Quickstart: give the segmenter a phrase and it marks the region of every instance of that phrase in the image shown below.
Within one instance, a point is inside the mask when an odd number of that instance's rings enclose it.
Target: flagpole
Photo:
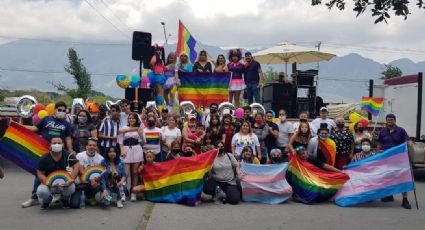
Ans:
[[[408,151],[407,152],[409,160],[409,166],[413,182],[413,189],[415,201],[417,210],[419,210],[417,198],[416,189],[415,180],[413,171],[412,166],[412,162],[411,157],[409,151],[409,142],[406,142],[407,147]]]
[[[377,125],[378,119],[376,119],[375,122],[374,127],[372,131],[372,136],[374,133]],[[379,110],[377,117],[376,115],[377,118],[381,115],[381,114],[383,107]],[[372,119],[373,121],[373,116]]]

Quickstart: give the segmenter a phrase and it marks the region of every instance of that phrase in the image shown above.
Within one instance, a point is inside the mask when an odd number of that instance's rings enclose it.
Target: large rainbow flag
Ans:
[[[336,194],[335,199],[337,205],[342,206],[351,206],[375,200],[404,192],[412,191],[414,188],[414,183],[411,172],[407,146],[406,144],[401,144],[378,154],[373,155],[367,158],[351,163],[345,167],[344,172],[350,176],[350,180],[346,182],[339,192]]]
[[[295,155],[291,155],[288,168],[287,179],[293,190],[293,197],[301,202],[308,204],[311,204],[316,202],[325,201],[333,197],[349,178],[345,173],[330,172],[319,168],[307,161],[299,158]]]
[[[195,62],[197,57],[197,53],[195,49],[196,43],[196,41],[181,21],[179,19],[178,37],[178,41],[176,49],[176,54],[178,57],[181,53],[185,53],[189,58],[189,62],[194,63]]]
[[[384,98],[365,97],[362,97],[361,105],[361,109],[367,111],[373,115],[373,116],[377,116],[379,113],[383,106]]]
[[[49,143],[35,133],[15,122],[11,122],[4,135],[0,140],[0,155],[5,158],[27,171],[35,175],[39,158],[44,154],[49,152]]]
[[[153,202],[176,203],[184,203],[191,206],[195,206],[200,201],[200,197],[203,187],[205,174],[210,170],[217,154],[217,150],[211,150],[193,157],[182,157],[169,161],[161,163],[157,163],[150,165],[145,165],[143,168],[142,173],[144,181],[146,199]]]
[[[291,197],[292,193],[292,189],[286,180],[285,176],[288,168],[288,163],[280,164],[260,165],[241,163],[241,170],[242,176],[241,183],[243,198],[244,201],[251,202],[257,202],[269,204],[278,204],[287,201]]]
[[[181,84],[178,91],[180,101],[189,101],[193,102],[196,107],[209,106],[212,102],[219,104],[223,102],[228,101],[228,93],[229,95],[228,87],[230,79],[230,72],[214,73],[181,72],[179,72],[179,77]]]

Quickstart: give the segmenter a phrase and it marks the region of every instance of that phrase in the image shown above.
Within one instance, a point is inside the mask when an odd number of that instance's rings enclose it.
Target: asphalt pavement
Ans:
[[[188,230],[192,229],[201,230],[218,229],[222,230],[227,229],[235,230],[242,229],[305,229],[349,229],[357,230],[366,229],[410,229],[414,230],[423,229],[425,225],[425,169],[415,171],[417,194],[420,209],[416,210],[413,196],[413,192],[409,193],[409,199],[412,205],[413,210],[406,210],[401,207],[401,195],[395,196],[396,202],[384,203],[377,201],[369,203],[356,207],[345,208],[339,207],[330,202],[312,205],[306,205],[290,201],[279,205],[271,205],[252,203],[242,203],[238,205],[203,203],[196,207],[191,207],[175,204],[155,204],[145,201],[132,202],[127,201],[123,210],[113,206],[106,210],[99,207],[87,207],[83,209],[62,209],[59,205],[43,211],[37,206],[26,208],[21,208],[21,203],[29,198],[33,180],[33,176],[22,170],[4,161],[0,161],[0,165],[5,171],[5,178],[0,181],[0,230],[54,230],[58,229],[69,230],[99,229],[104,230],[113,229],[117,230],[138,229],[159,230],[163,229]]]

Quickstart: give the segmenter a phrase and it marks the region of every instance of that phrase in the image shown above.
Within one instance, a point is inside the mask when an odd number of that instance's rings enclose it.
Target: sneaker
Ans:
[[[41,210],[47,210],[49,208],[50,204],[48,203],[43,203],[40,207]]]
[[[204,201],[208,201],[212,200],[213,196],[208,194],[205,194],[203,191],[201,194],[201,200]]]
[[[137,200],[137,197],[135,193],[131,193],[131,201],[133,201],[133,202]]]
[[[69,202],[67,199],[61,199],[62,207],[62,208],[67,209],[70,207]]]
[[[117,207],[119,208],[123,208],[124,207],[123,204],[122,200],[118,200],[117,203]]]
[[[21,204],[22,208],[26,208],[37,205],[39,204],[39,200],[37,199],[31,198]]]
[[[383,202],[394,202],[394,197],[392,196],[387,196],[389,197],[385,197],[380,200]]]
[[[408,200],[407,199],[403,199],[402,203],[402,207],[406,209],[411,209],[411,206]]]

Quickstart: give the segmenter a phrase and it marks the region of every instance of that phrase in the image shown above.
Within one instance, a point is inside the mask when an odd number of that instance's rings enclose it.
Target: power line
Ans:
[[[124,21],[119,18],[109,6],[110,5],[106,4],[103,0],[101,0],[102,4],[111,12],[113,16],[117,19],[131,32],[133,31]]]
[[[24,37],[8,36],[4,35],[0,35],[0,38],[4,39],[17,40],[22,40],[37,41],[50,42],[54,42],[69,43],[79,45],[87,45],[91,46],[95,45],[99,45],[122,46],[131,46],[131,44],[129,43],[118,43],[112,42],[108,43],[104,42],[99,42],[79,41],[71,40],[53,39],[33,38]]]
[[[69,73],[65,71],[53,70],[39,70],[35,69],[17,68],[10,68],[0,67],[1,72],[2,71],[15,72],[20,72],[35,73],[54,74],[69,74]],[[89,73],[90,75],[109,76],[115,76],[119,74],[120,73]]]
[[[92,9],[104,19],[111,25],[120,33],[125,37],[131,40],[131,38],[123,32],[116,26],[99,11],[87,0],[84,1],[92,8]]]

